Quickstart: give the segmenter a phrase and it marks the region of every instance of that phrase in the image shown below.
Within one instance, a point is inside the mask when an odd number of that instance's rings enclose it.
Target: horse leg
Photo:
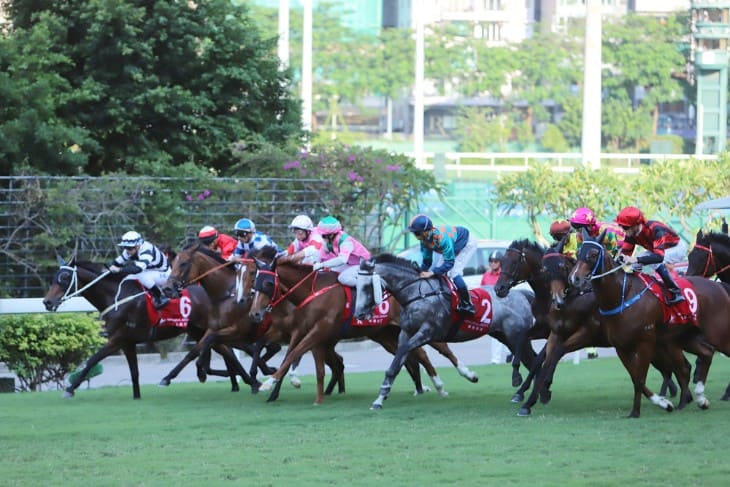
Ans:
[[[164,376],[158,385],[164,387],[170,386],[172,380],[177,377],[182,370],[194,359],[199,356],[204,345],[204,341],[210,331],[206,329],[206,333],[186,355],[166,376]],[[205,380],[200,381],[204,382]]]
[[[63,397],[68,399],[73,397],[76,389],[79,387],[91,369],[93,367],[98,363],[113,353],[117,352],[120,349],[120,345],[115,341],[109,341],[96,352],[86,361],[85,365],[81,371],[65,390]],[[139,399],[139,394],[133,398],[135,399]]]
[[[314,405],[318,405],[324,403],[324,378],[325,374],[324,365],[324,360],[325,352],[322,347],[319,345],[313,347],[311,350],[315,364],[316,386],[316,396]]]
[[[631,377],[634,388],[634,395],[632,409],[629,415],[630,418],[636,418],[640,417],[641,397],[642,393],[650,399],[653,404],[657,405],[669,412],[674,410],[672,403],[665,398],[652,393],[645,385],[646,377],[648,371],[649,357],[654,356],[654,341],[645,341],[635,344],[634,348],[616,348],[617,353],[627,371]]]
[[[422,326],[413,336],[409,336],[405,330],[401,330],[398,340],[399,344],[393,359],[389,367],[386,371],[384,380],[381,386],[378,398],[371,404],[371,409],[378,410],[382,409],[384,400],[386,400],[389,394],[396,376],[402,368],[407,356],[410,351],[431,341],[432,335],[431,326],[426,331]]]
[[[564,349],[561,337],[556,334],[551,333],[544,348],[544,362],[536,376],[532,390],[527,400],[521,407],[517,415],[523,417],[531,415],[531,408],[536,404],[538,397],[549,383],[551,372],[556,366],[558,361],[564,354]]]
[[[698,406],[702,409],[708,409],[710,404],[705,394],[705,386],[710,367],[711,367],[714,353],[714,348],[707,343],[702,335],[695,332],[689,342],[685,343],[685,350],[697,355],[697,363],[700,364],[694,375],[696,401]],[[685,358],[685,368],[690,368]],[[680,403],[682,408],[685,404]]]
[[[331,379],[325,391],[325,395],[331,395],[335,385],[337,385],[339,394],[345,393],[344,368],[344,361],[342,356],[335,351],[334,346],[326,348],[325,364],[328,365],[332,373]]]
[[[516,403],[522,402],[524,398],[524,394],[530,387],[533,380],[541,370],[546,354],[546,348],[544,345],[540,352],[537,354],[530,367],[527,378],[523,381],[519,388],[512,397],[511,402]]]
[[[264,339],[260,339],[264,341],[264,346],[267,352],[261,356],[258,363],[261,373],[265,375],[270,375],[276,372],[276,368],[268,366],[268,361],[281,351],[282,347],[278,342],[267,341]]]
[[[425,390],[430,390],[423,387],[420,371],[420,364],[423,364],[428,374],[441,395],[443,388],[443,383],[438,376],[436,371],[425,352],[422,348],[418,348],[409,353],[404,365],[415,386],[415,390],[414,395],[423,394]],[[382,346],[388,352],[394,355],[398,346],[397,342],[399,329],[394,326],[385,326],[369,338]]]
[[[462,364],[449,347],[447,343],[441,342],[436,342],[429,345],[440,353],[440,354],[448,359],[458,371],[461,376],[473,383],[477,383],[479,379],[477,373],[473,371],[467,366]]]
[[[256,394],[260,387],[260,383],[255,379],[250,377],[249,375],[238,360],[230,347],[222,344],[216,344],[211,347],[223,357],[226,366],[231,379],[232,391],[235,383],[235,390],[237,390],[238,386],[236,382],[236,374],[240,375],[243,381],[251,387],[252,394]]]
[[[141,399],[140,389],[138,361],[136,349],[136,344],[132,342],[128,342],[121,347],[127,361],[130,372],[130,376],[132,381],[133,393],[133,399]]]
[[[292,363],[288,374],[291,385],[296,388],[300,388],[302,384],[297,372],[297,368],[299,367],[300,363],[302,357],[301,356]]]
[[[523,358],[525,353],[531,353],[533,361],[535,357],[535,353],[531,346],[530,333],[530,327],[521,330],[512,342],[512,345],[503,342],[511,350],[513,355],[512,360],[512,383],[513,387],[521,386],[523,379],[519,371],[519,364],[523,363],[528,370],[531,371],[533,367],[532,361],[528,364]]]

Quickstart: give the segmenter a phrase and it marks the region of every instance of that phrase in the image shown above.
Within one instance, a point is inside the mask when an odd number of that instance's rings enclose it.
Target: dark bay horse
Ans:
[[[387,290],[402,306],[397,350],[391,364],[387,370],[379,395],[372,405],[371,409],[382,409],[383,402],[388,396],[393,383],[403,365],[407,352],[431,342],[460,342],[476,339],[488,334],[501,341],[515,354],[517,346],[522,346],[521,354],[524,365],[529,368],[536,356],[528,341],[523,340],[526,330],[532,327],[533,321],[529,302],[523,293],[514,293],[503,300],[495,299],[491,290],[482,289],[472,290],[482,296],[475,304],[481,314],[468,321],[454,315],[452,309],[452,294],[448,284],[443,278],[436,277],[421,279],[419,267],[411,261],[388,254],[382,254],[369,261],[362,261],[357,279],[357,294],[355,316],[360,317],[367,316],[380,301],[381,289]]]
[[[160,385],[169,386],[172,381],[188,363],[200,355],[198,363],[198,377],[201,382],[205,381],[206,372],[219,376],[224,372],[211,370],[207,367],[210,361],[210,350],[213,345],[223,344],[240,349],[252,357],[252,364],[248,372],[254,382],[258,367],[265,374],[270,374],[277,370],[267,366],[266,362],[282,349],[278,343],[266,343],[248,318],[248,301],[236,295],[237,276],[232,262],[226,261],[217,253],[208,249],[199,242],[187,246],[172,260],[170,276],[162,289],[168,297],[179,298],[182,288],[190,288],[189,284],[197,283],[205,289],[212,301],[216,306],[210,323],[203,336],[183,359],[161,380]],[[266,354],[260,354],[265,347]],[[256,387],[252,392],[258,392]]]
[[[273,389],[269,401],[276,399],[281,382],[291,363],[310,349],[321,344],[337,343],[340,339],[366,337],[378,343],[391,353],[396,352],[399,329],[397,325],[401,309],[395,301],[389,301],[385,306],[386,323],[375,326],[353,326],[352,316],[347,316],[347,297],[345,288],[338,282],[336,272],[313,272],[311,265],[296,264],[286,257],[276,258],[275,249],[265,248],[254,254],[254,266],[250,267],[257,272],[254,288],[255,293],[251,307],[251,317],[256,322],[262,321],[268,313],[282,306],[288,301],[296,307],[297,322],[296,326],[297,336],[292,339],[287,356],[277,372],[261,387]],[[419,363],[424,366],[438,392],[443,396],[447,394],[444,390],[442,381],[422,348],[407,357],[407,367],[416,386],[417,393],[422,391],[420,378]],[[433,347],[452,361],[462,375],[474,383],[478,378],[467,366],[461,365],[446,344],[437,344]],[[319,396],[323,378],[318,371],[317,380]]]
[[[671,370],[677,378],[680,388],[680,401],[678,407],[682,408],[692,399],[689,390],[689,366],[682,352],[682,348],[698,355],[706,365],[695,388],[698,406],[705,409],[710,405],[704,394],[705,381],[714,351],[713,346],[723,345],[724,353],[730,350],[730,298],[720,285],[701,278],[688,278],[692,287],[684,290],[685,299],[689,302],[691,311],[696,312],[699,327],[689,323],[667,325],[662,302],[651,292],[645,280],[615,264],[602,245],[605,231],[595,240],[585,232],[583,246],[578,250],[577,261],[570,274],[571,285],[581,287],[591,282],[603,324],[610,342],[615,348],[634,385],[634,398],[630,417],[639,417],[642,393],[654,403],[667,411],[674,410],[671,402],[649,390],[645,384],[649,363],[653,358],[663,364],[661,370]],[[724,335],[725,343],[717,337],[715,343],[709,342],[707,333]]]
[[[72,397],[92,367],[108,356],[121,350],[125,355],[130,371],[134,399],[140,399],[139,374],[136,344],[168,339],[187,332],[193,337],[200,338],[209,324],[214,307],[205,291],[198,287],[190,289],[190,302],[184,305],[189,320],[187,328],[177,327],[156,327],[149,319],[143,290],[134,279],[125,279],[116,274],[110,274],[103,264],[78,261],[74,258],[66,264],[59,258],[60,268],[56,273],[43,301],[47,311],[56,311],[61,303],[71,297],[80,295],[87,299],[101,314],[108,339],[107,343],[89,358],[81,371],[65,390],[65,397]],[[251,385],[251,380],[243,369],[230,348],[221,346],[215,349],[224,359],[231,378],[232,389],[237,391],[236,371],[240,371],[244,381]]]
[[[690,252],[688,256],[688,262],[687,275],[694,276],[699,276],[709,278],[715,276],[721,281],[725,283],[730,283],[730,237],[726,233],[710,232],[704,232],[701,230],[697,232],[695,244]]]

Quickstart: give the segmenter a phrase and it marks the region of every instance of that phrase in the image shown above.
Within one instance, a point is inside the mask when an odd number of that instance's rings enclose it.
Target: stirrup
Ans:
[[[678,303],[684,301],[685,299],[681,292],[677,292],[669,291],[670,295],[667,299],[667,304],[671,304],[670,305]]]
[[[170,302],[170,298],[165,297],[161,297],[159,300],[155,299],[153,299],[153,303],[156,310],[159,310],[164,308]]]
[[[459,302],[457,305],[457,312],[469,315],[474,315],[476,311],[476,310],[472,303],[465,303]]]

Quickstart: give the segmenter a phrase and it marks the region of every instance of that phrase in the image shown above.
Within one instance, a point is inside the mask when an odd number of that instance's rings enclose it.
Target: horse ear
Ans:
[[[57,253],[56,256],[58,265],[61,266],[65,265],[66,263],[64,259]]]
[[[727,236],[728,232],[728,224],[724,216],[722,219],[722,224],[721,229],[722,233],[726,234]]]
[[[561,239],[556,249],[556,252],[561,254],[563,253],[563,249],[566,243],[569,236],[569,234],[565,234]]]
[[[697,231],[696,237],[696,241],[699,241],[703,236],[703,232],[701,228]]]
[[[583,241],[586,241],[590,239],[591,238],[586,228],[581,228],[582,236]]]
[[[599,236],[597,240],[598,242],[602,244],[605,238],[607,231],[608,230],[604,229]]]

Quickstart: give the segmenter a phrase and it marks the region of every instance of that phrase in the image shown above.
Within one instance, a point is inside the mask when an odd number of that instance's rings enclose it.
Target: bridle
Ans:
[[[527,281],[530,279],[517,279],[511,275],[512,273],[512,269],[508,270],[502,267],[501,275],[505,275],[509,280],[510,278],[509,285],[510,288],[514,287],[519,284]],[[516,248],[510,247],[504,252],[508,253],[510,252],[518,254],[518,264],[527,264],[526,253],[522,250]]]
[[[702,273],[702,277],[708,278],[714,275],[718,275],[726,270],[730,269],[730,263],[717,271],[717,266],[712,249],[712,245],[711,243],[707,246],[697,244],[693,247],[704,251],[707,253],[707,257],[704,268]]]
[[[74,297],[81,295],[86,290],[111,273],[108,269],[81,288],[77,288],[79,284],[77,266],[61,265],[59,271],[63,270],[70,271],[71,275],[70,281],[66,289],[64,294],[60,299],[60,304]],[[70,291],[74,288],[73,292]]]

